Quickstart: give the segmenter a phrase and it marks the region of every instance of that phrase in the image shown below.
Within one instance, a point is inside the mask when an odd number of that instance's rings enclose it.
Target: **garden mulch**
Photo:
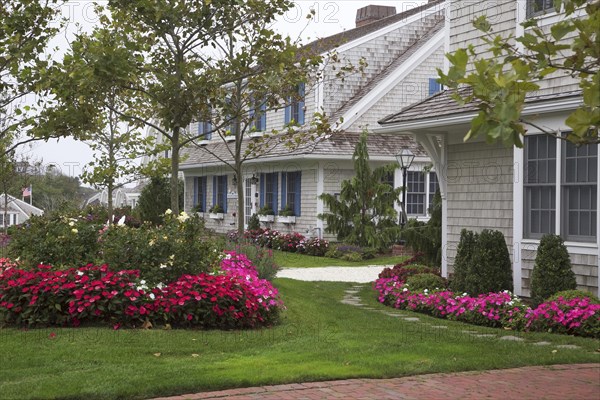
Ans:
[[[390,399],[474,399],[479,399],[562,400],[600,400],[600,363],[580,364],[527,367],[486,371],[432,374],[389,379],[357,379],[268,386],[199,393],[165,398],[160,400],[227,399],[231,400],[262,399],[268,400],[339,399],[385,400]]]

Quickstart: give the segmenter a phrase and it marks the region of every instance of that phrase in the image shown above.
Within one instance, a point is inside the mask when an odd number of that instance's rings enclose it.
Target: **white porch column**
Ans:
[[[524,204],[523,183],[524,176],[522,176],[524,157],[524,152],[522,148],[514,147],[513,156],[514,165],[513,166],[513,290],[516,295],[522,296],[522,251],[523,229],[523,222],[524,218],[523,211]]]
[[[316,179],[317,177],[317,215],[324,213],[324,202],[319,196],[324,193],[324,170],[323,163],[319,161],[317,164]],[[324,233],[324,221],[316,217],[316,227],[318,231],[319,238],[322,238]]]

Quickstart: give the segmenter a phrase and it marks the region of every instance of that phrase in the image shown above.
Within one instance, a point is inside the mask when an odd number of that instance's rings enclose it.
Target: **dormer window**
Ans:
[[[256,132],[262,132],[266,131],[266,101],[262,101],[257,101],[253,102],[253,107],[250,111],[250,117],[252,121],[252,126]]]
[[[289,105],[285,109],[285,124],[295,123],[302,126],[305,122],[305,114],[304,110],[305,104],[305,83],[300,83],[297,87],[297,94],[295,98],[290,98]]]
[[[199,121],[198,124],[198,130],[197,132],[199,137],[202,137],[203,140],[210,140],[212,137],[212,129],[213,131],[212,125],[210,121]]]

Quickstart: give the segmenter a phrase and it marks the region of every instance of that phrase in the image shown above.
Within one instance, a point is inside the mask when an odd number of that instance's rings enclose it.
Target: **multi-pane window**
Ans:
[[[268,173],[266,174],[261,174],[260,189],[260,203],[261,207],[269,206],[273,210],[275,214],[277,214],[278,208],[278,173]]]
[[[194,193],[193,204],[197,212],[207,212],[206,200],[207,177],[194,177]]]
[[[14,225],[16,224],[17,216],[16,214],[10,213],[6,214],[6,219],[5,221],[5,216],[3,211],[0,210],[0,226],[9,226]]]
[[[252,119],[252,126],[255,131],[261,132],[266,130],[266,101],[256,101],[253,108],[250,111],[250,115]]]
[[[213,128],[211,122],[209,121],[199,121],[198,124],[198,132],[197,130],[198,137],[202,137],[203,140],[210,140],[212,137],[212,132]]]
[[[406,190],[407,188],[406,203],[406,213],[409,215],[421,215],[425,214],[425,197],[426,193],[425,182],[425,175],[423,172],[413,171],[408,171],[407,174]]]
[[[295,216],[301,216],[301,171],[292,172],[282,173],[282,208],[289,207],[293,211]]]
[[[227,175],[220,176],[213,176],[213,206],[218,205],[222,208],[224,212],[227,212]]]
[[[527,212],[525,218],[525,232],[529,238],[539,238],[546,233],[555,233],[556,193],[556,139],[543,135],[526,137],[525,164],[526,170],[524,176],[525,181],[524,185],[525,205]]]
[[[562,184],[563,196],[562,205],[563,231],[566,239],[582,241],[590,241],[596,237],[597,199],[597,177],[598,145],[586,145],[578,147],[569,142],[564,146],[563,155],[563,175]]]
[[[543,234],[553,233],[562,235],[566,240],[581,241],[594,241],[597,236],[597,177],[598,145],[586,145],[578,147],[569,142],[562,142],[561,154],[557,153],[558,140],[546,135],[532,135],[526,137],[525,146],[524,203],[524,235],[528,238],[540,238]],[[556,226],[556,212],[560,212],[560,232]],[[557,196],[560,196],[561,207],[557,210]],[[560,176],[557,176],[557,163],[560,163]]]
[[[553,0],[527,0],[527,19],[538,15],[541,15],[554,10]]]
[[[285,123],[288,124],[292,122],[292,121],[300,125],[304,124],[305,120],[304,110],[305,104],[305,83],[300,83],[297,88],[297,95],[293,98],[290,99],[290,103],[285,109]]]

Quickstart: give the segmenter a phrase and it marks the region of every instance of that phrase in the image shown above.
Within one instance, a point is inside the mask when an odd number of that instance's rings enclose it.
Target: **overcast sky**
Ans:
[[[398,13],[426,3],[426,0],[418,1],[404,1],[374,0],[370,1],[356,0],[332,1],[316,1],[295,1],[295,7],[287,12],[279,21],[276,26],[279,31],[294,38],[301,34],[304,43],[314,39],[329,36],[355,27],[356,10],[369,4],[395,6]],[[53,165],[59,168],[66,174],[73,176],[79,176],[85,164],[92,160],[93,154],[85,144],[69,139],[62,139],[55,141],[36,143],[27,153],[35,159],[42,160],[45,165]],[[53,41],[51,48],[58,47],[59,51],[53,51],[53,55],[59,57],[68,46],[69,40],[77,29],[91,30],[96,22],[92,1],[86,0],[74,0],[69,2],[61,8],[62,13],[70,22],[66,30]],[[311,8],[316,10],[315,20],[307,28],[305,17]]]

